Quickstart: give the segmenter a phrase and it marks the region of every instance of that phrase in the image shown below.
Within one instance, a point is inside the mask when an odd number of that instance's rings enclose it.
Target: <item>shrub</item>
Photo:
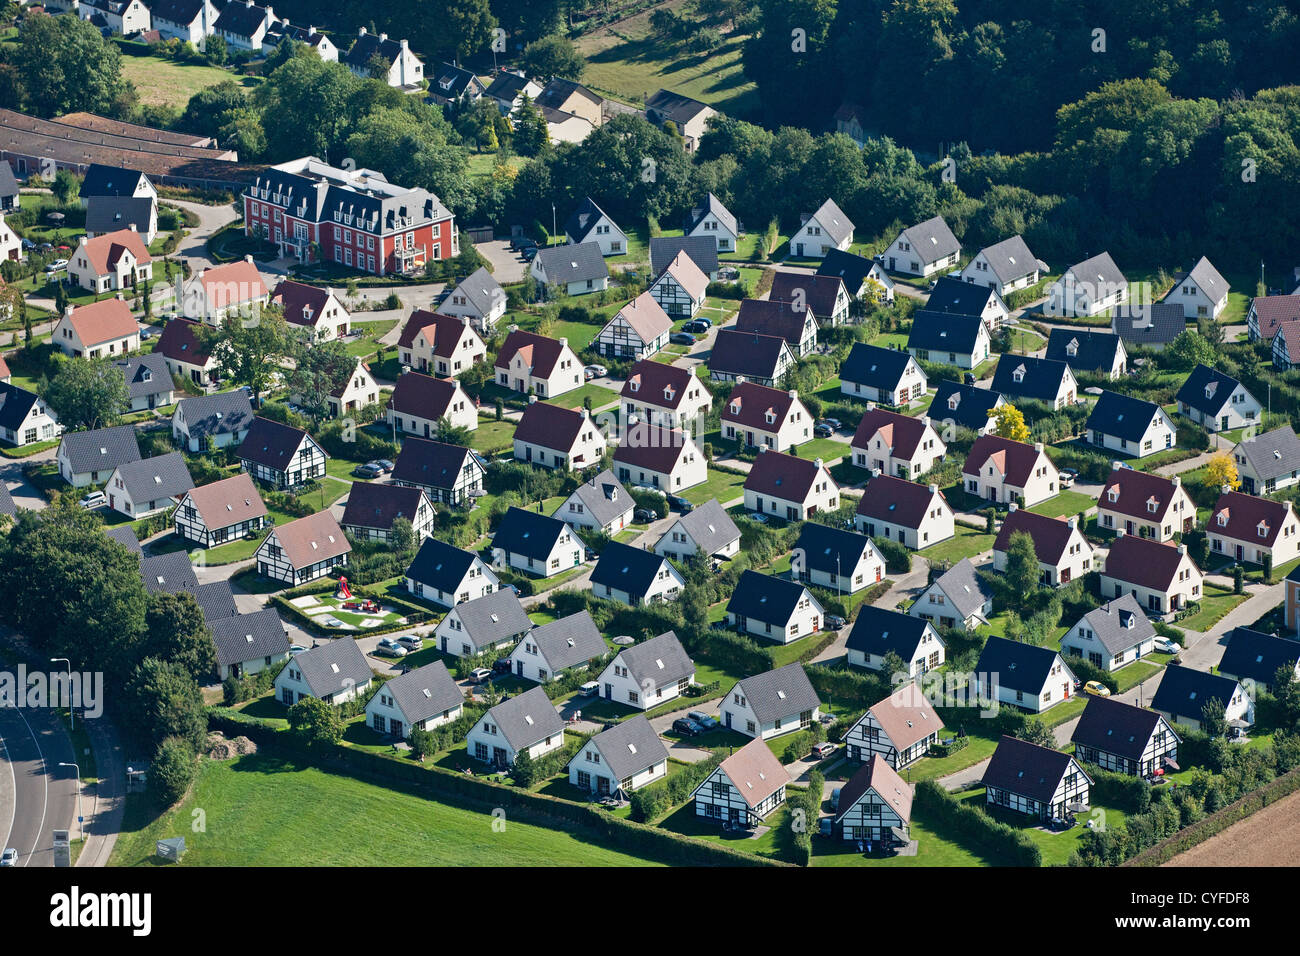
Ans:
[[[170,806],[180,799],[188,789],[197,771],[197,757],[189,742],[179,737],[169,737],[161,742],[147,773],[147,786],[150,793],[160,806]]]

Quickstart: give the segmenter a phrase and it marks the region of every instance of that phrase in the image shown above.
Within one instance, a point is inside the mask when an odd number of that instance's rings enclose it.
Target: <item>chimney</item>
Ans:
[[[71,304],[65,305],[64,314],[67,317],[71,317],[75,307]]]
[[[1044,449],[1044,444],[1041,442],[1035,442],[1034,447],[1035,451],[1041,453]]]
[[[823,467],[823,459],[819,457],[815,460],[815,464],[818,470],[821,470]]]
[[[1221,494],[1229,494],[1232,490],[1231,486],[1227,484],[1221,485]]]
[[[404,37],[400,42],[401,49],[406,52],[409,48],[408,40]]]
[[[1120,461],[1116,460],[1111,460],[1111,471],[1118,470],[1125,467]]]
[[[744,384],[746,380],[743,375],[738,375],[735,379],[735,384],[738,385]]]
[[[531,405],[536,403],[538,399],[535,394],[530,394],[528,397],[528,404]]]
[[[931,418],[927,415],[922,417],[923,428],[928,428],[931,423]]]
[[[359,28],[358,35],[359,37],[363,37],[367,35],[367,28],[363,26]]]
[[[1015,501],[1011,501],[1008,506],[1008,514],[1015,513],[1018,509],[1018,503]]]
[[[244,257],[244,261],[250,264],[254,262],[253,258],[251,254],[246,254]]]
[[[1116,530],[1116,539],[1124,537],[1126,533],[1125,529],[1121,528]]]
[[[388,35],[382,31],[379,35],[380,41],[383,42],[388,39]]]
[[[1184,556],[1187,552],[1186,545],[1180,543],[1177,548],[1179,554]]]
[[[871,468],[871,475],[873,478],[881,476],[881,470],[878,468]]]
[[[798,391],[793,389],[788,392],[790,399],[798,399]]]
[[[567,346],[568,342],[567,337],[563,337],[558,340],[561,346]]]
[[[313,25],[309,25],[308,32],[308,36],[316,36],[316,29]]]
[[[124,294],[120,291],[116,293],[115,297],[117,301],[124,301]]]
[[[869,412],[876,410],[876,403],[872,401],[868,401],[866,404],[866,411]]]
[[[1078,524],[1078,520],[1077,516],[1072,516],[1067,519],[1067,525],[1072,531],[1076,529]]]
[[[939,486],[935,483],[928,484],[929,493],[932,495],[937,494],[939,490]]]
[[[1175,489],[1179,488],[1181,485],[1181,475],[1174,475],[1172,478],[1172,482]]]

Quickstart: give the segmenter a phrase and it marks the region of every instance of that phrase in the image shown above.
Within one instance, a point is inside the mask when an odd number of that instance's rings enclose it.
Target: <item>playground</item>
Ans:
[[[346,576],[340,579],[338,589],[332,594],[325,593],[294,598],[289,603],[300,613],[322,627],[343,631],[364,631],[395,626],[406,623],[406,617],[372,598],[352,595]]]

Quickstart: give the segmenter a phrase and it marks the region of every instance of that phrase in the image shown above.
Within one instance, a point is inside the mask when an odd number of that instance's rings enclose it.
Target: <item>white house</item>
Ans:
[[[536,759],[562,747],[564,743],[564,723],[543,689],[537,686],[516,695],[492,708],[477,721],[466,737],[467,752],[475,760],[501,768],[512,767],[520,753],[527,752],[531,758]]]
[[[416,309],[407,320],[398,339],[398,355],[400,363],[419,371],[445,378],[458,376],[486,358],[487,347],[468,314],[456,316]]]
[[[709,476],[705,456],[688,433],[639,422],[626,431],[613,457],[613,469],[621,482],[642,487],[649,487],[675,494],[705,482]]]
[[[254,552],[254,559],[259,575],[294,587],[327,575],[336,568],[346,567],[351,546],[333,514],[327,510],[277,526]]]
[[[737,682],[723,697],[718,707],[724,727],[750,737],[762,740],[809,728],[819,720],[820,700],[800,663],[796,662]]]
[[[553,398],[582,386],[584,367],[570,347],[566,338],[554,339],[517,329],[507,337],[496,357],[494,364],[496,381],[502,387],[524,394],[534,394],[540,399]]]
[[[1000,572],[1005,572],[1011,535],[1024,532],[1032,538],[1040,571],[1040,583],[1050,587],[1063,585],[1090,572],[1094,565],[1094,549],[1079,528],[1077,516],[1061,517],[1050,517],[1019,509],[1017,502],[1011,502],[993,547],[993,568]]]
[[[1035,258],[1023,238],[1016,235],[980,250],[962,270],[960,276],[965,282],[984,285],[994,289],[1003,297],[1014,291],[1036,284],[1042,274],[1047,272],[1046,264]]]
[[[791,554],[791,571],[793,579],[840,593],[855,593],[881,581],[885,571],[885,560],[870,538],[858,533],[808,521],[803,526]]]
[[[116,468],[105,486],[109,508],[136,519],[143,518],[166,511],[174,506],[185,493],[193,489],[193,481],[181,452],[175,451],[161,455],[123,463]]]
[[[625,425],[641,421],[669,428],[691,429],[692,434],[703,434],[703,420],[710,410],[712,397],[703,383],[696,375],[694,365],[684,368],[652,360],[643,360],[632,366],[620,394]]]
[[[1043,311],[1047,316],[1085,317],[1097,315],[1128,302],[1128,282],[1107,251],[1069,267],[1049,288]]]
[[[574,245],[561,245],[540,249],[532,261],[529,274],[543,288],[556,287],[566,294],[573,296],[599,292],[608,288],[609,272],[600,246],[595,242],[590,241]]]
[[[572,785],[601,797],[612,795],[626,796],[632,792],[667,776],[668,754],[665,745],[643,715],[636,715],[628,720],[611,726],[587,741],[568,765],[569,780]]]
[[[839,828],[843,839],[850,841],[865,841],[869,847],[879,846],[883,848],[908,844],[912,798],[911,785],[906,782],[880,757],[873,757],[852,776],[842,789],[833,825]]]
[[[1122,530],[1128,534],[1151,538],[1159,542],[1169,541],[1177,534],[1183,534],[1193,529],[1196,523],[1196,507],[1177,475],[1168,478],[1160,475],[1130,468],[1114,467],[1104,484],[1102,493],[1098,500],[1098,527],[1111,532]]]
[[[716,244],[718,253],[736,253],[741,232],[737,219],[713,193],[708,193],[703,202],[691,210],[686,221],[683,234],[688,237],[701,236],[712,239]]]
[[[63,433],[55,457],[60,477],[74,487],[85,487],[106,482],[119,465],[140,459],[141,455],[134,428],[128,424],[98,429]],[[9,402],[20,396],[9,395],[0,410],[7,411]]]
[[[423,490],[431,502],[460,506],[469,505],[482,489],[485,470],[484,461],[468,447],[411,437],[403,442],[390,479],[393,484],[418,487]]]
[[[782,518],[788,521],[805,520],[819,512],[833,512],[839,507],[839,488],[821,458],[812,461],[773,451],[764,451],[754,462],[744,484],[745,509]]]
[[[388,403],[386,411],[387,422],[398,432],[430,439],[440,433],[441,422],[446,421],[451,427],[475,430],[478,424],[478,417],[474,402],[464,390],[459,381],[453,378],[438,378],[416,371],[409,371],[399,376]]]
[[[1300,525],[1290,500],[1280,501],[1229,490],[1225,487],[1206,525],[1211,554],[1224,556],[1234,562],[1261,565],[1270,560],[1272,567],[1279,567],[1300,556]]]
[[[1090,697],[1071,735],[1075,755],[1079,760],[1099,766],[1106,770],[1150,779],[1161,769],[1176,761],[1179,738],[1172,724],[1158,713],[1108,697]]]
[[[1072,697],[1076,677],[1057,652],[1049,648],[993,636],[988,639],[975,668],[981,700],[1012,706],[1035,713],[1040,713]]]
[[[1192,371],[1177,394],[1178,411],[1210,432],[1225,431],[1257,425],[1262,416],[1263,407],[1241,382],[1214,368],[1199,363]]]
[[[249,254],[244,259],[207,269],[199,269],[185,284],[182,291],[181,311],[185,317],[215,325],[221,325],[229,315],[244,318],[255,316],[269,301],[271,294]]]
[[[752,635],[781,644],[786,644],[821,630],[823,619],[823,608],[806,586],[747,569],[736,584],[726,609],[728,623],[743,634]]]
[[[696,817],[719,823],[755,826],[777,809],[785,800],[788,773],[765,742],[760,739],[755,739],[723,760],[710,776],[698,786],[692,794]]]
[[[48,441],[58,437],[62,430],[53,411],[34,393],[13,385],[9,382],[0,382],[0,440],[14,446],[23,446],[39,441]]]
[[[68,278],[71,283],[98,294],[115,290],[136,289],[139,284],[152,280],[152,260],[139,233],[131,229],[121,229],[81,240],[69,259],[67,270]]]
[[[653,295],[647,291],[625,305],[607,322],[594,339],[594,348],[598,354],[611,358],[642,360],[654,354],[667,345],[672,328],[672,321]]]
[[[544,578],[582,565],[585,544],[564,521],[512,506],[500,520],[491,543],[494,564],[511,568]]]
[[[611,540],[604,547],[590,577],[591,592],[599,597],[633,606],[639,606],[676,600],[685,586],[685,579],[668,560],[656,552]]]
[[[903,415],[877,408],[869,402],[850,445],[853,463],[860,468],[904,478],[917,479],[945,460],[947,448],[932,425],[929,416],[918,417]]]
[[[1252,696],[1240,682],[1231,678],[1199,671],[1183,665],[1169,664],[1165,669],[1159,686],[1151,699],[1150,708],[1172,723],[1201,731],[1205,705],[1212,701],[1218,701],[1224,708],[1223,719],[1227,722],[1239,722],[1247,726],[1253,724],[1255,719],[1255,703]]]
[[[400,675],[382,684],[366,705],[364,722],[379,734],[399,738],[409,738],[413,730],[429,730],[458,719],[464,711],[464,695],[442,660],[437,660]]]
[[[653,638],[619,650],[597,679],[600,694],[605,700],[618,702],[645,711],[679,697],[694,683],[695,665],[673,631],[668,631]]]
[[[994,503],[1018,502],[1022,507],[1031,507],[1057,495],[1059,491],[1059,473],[1046,454],[1042,442],[1031,445],[990,434],[982,436],[975,441],[963,465],[964,488],[970,495]]]
[[[987,623],[993,612],[993,588],[979,576],[969,558],[963,558],[927,586],[908,609],[908,613],[945,628],[962,627],[969,631]]]
[[[922,485],[903,478],[879,474],[873,476],[868,486],[869,491],[861,496],[855,512],[855,526],[858,531],[870,537],[879,536],[918,550],[951,538],[955,533],[955,514],[936,484]]]
[[[494,331],[498,320],[506,313],[507,297],[502,287],[485,267],[481,267],[457,285],[438,307],[441,312],[448,315],[469,318],[475,329],[489,335]]]
[[[216,650],[217,662],[217,675],[222,682],[231,677],[240,678],[254,675],[290,660],[290,645],[284,624],[274,608],[265,608],[258,611],[210,619],[207,623]]]
[[[1130,535],[1120,528],[1107,556],[1100,578],[1100,592],[1103,599],[1130,593],[1149,614],[1165,617],[1202,599],[1204,574],[1187,553],[1186,544],[1166,544],[1136,535]]]
[[[297,656],[293,656],[275,679],[274,688],[275,698],[288,707],[308,697],[314,697],[330,704],[338,705],[354,699],[368,691],[374,676],[357,642],[349,638],[321,643]]]
[[[206,38],[213,35],[218,13],[211,0],[155,0],[150,6],[152,29],[157,30],[164,40],[177,39],[184,43],[189,43],[202,52],[206,47]]]
[[[285,279],[278,284],[270,301],[281,308],[286,322],[293,326],[310,330],[316,340],[324,341],[345,337],[349,332],[351,317],[349,311],[332,289],[307,284]]]
[[[867,763],[878,757],[894,770],[901,770],[927,754],[931,745],[938,742],[944,724],[916,681],[910,681],[900,685],[885,699],[871,706],[845,733],[846,755],[850,760]]]
[[[1152,622],[1132,594],[1123,594],[1084,615],[1061,639],[1061,652],[1085,659],[1097,667],[1112,672],[1133,662],[1150,653],[1154,647],[1155,630]]]
[[[435,537],[425,537],[420,543],[419,550],[405,573],[405,584],[407,591],[419,598],[447,608],[493,593],[499,586],[499,579],[488,566],[476,553],[458,548]]]
[[[861,606],[846,645],[846,658],[849,665],[883,672],[889,654],[897,655],[903,661],[904,671],[902,675],[889,674],[883,675],[891,680],[917,677],[941,666],[945,659],[945,645],[934,626],[929,622],[902,612],[869,605]]]
[[[437,625],[433,633],[434,644],[444,654],[456,657],[472,657],[500,647],[512,646],[534,627],[515,592],[503,588],[481,597],[458,604],[451,608]]]
[[[1227,306],[1230,288],[1229,284],[1206,257],[1202,256],[1190,270],[1179,275],[1162,302],[1181,306],[1185,319],[1207,318],[1215,321]]]
[[[424,62],[411,50],[407,38],[398,41],[390,39],[386,33],[369,33],[365,27],[361,27],[353,44],[339,59],[351,72],[363,78],[381,78],[390,86],[405,90],[419,90],[425,78]],[[374,64],[380,62],[387,67],[387,72],[381,77],[372,77]]]
[[[855,399],[875,402],[890,406],[905,406],[926,394],[928,386],[927,376],[910,352],[855,342],[840,370],[840,393]]]
[[[832,249],[847,251],[852,244],[854,225],[833,200],[828,198],[816,212],[802,218],[801,225],[790,238],[789,244],[792,256],[822,258]]]
[[[1300,439],[1288,424],[1266,433],[1245,438],[1233,449],[1232,456],[1242,483],[1242,490],[1248,493],[1271,493],[1300,483]]]
[[[883,253],[883,260],[889,272],[925,277],[957,264],[961,249],[960,243],[942,217],[937,216],[903,230]]]
[[[726,559],[736,555],[740,548],[740,533],[735,523],[714,497],[702,505],[693,508],[690,513],[679,515],[654,545],[655,552],[675,561],[685,561],[698,551],[708,558]]]
[[[1175,447],[1177,431],[1172,420],[1162,407],[1152,402],[1105,390],[1094,405],[1086,424],[1087,442],[1110,451],[1117,451],[1136,458],[1142,458]]]
[[[742,443],[744,447],[786,452],[801,443],[812,439],[815,420],[801,401],[796,390],[783,391],[742,379],[735,385],[720,413],[720,431],[723,438]]]
[[[985,803],[988,808],[999,808],[1026,815],[1044,822],[1070,816],[1076,809],[1089,807],[1091,780],[1073,756],[1005,735],[1000,740],[981,781],[985,787]]]
[[[709,278],[689,256],[685,251],[676,254],[648,290],[666,313],[675,319],[693,318],[705,302]]]
[[[52,341],[66,356],[96,358],[110,356],[120,356],[140,350],[140,328],[130,309],[120,296],[77,307],[69,305],[53,331]]]
[[[605,436],[596,425],[585,408],[567,409],[544,402],[533,402],[523,412],[513,438],[513,455],[516,460],[532,463],[545,467],[581,471],[596,464],[601,460],[606,444]]]
[[[577,245],[588,242],[593,243],[600,248],[602,256],[623,255],[628,251],[628,237],[600,207],[588,196],[565,223],[565,239],[571,245]]]
[[[519,678],[542,683],[559,678],[573,672],[586,671],[592,662],[605,657],[609,651],[588,611],[581,611],[537,627],[525,634],[509,655],[510,673]]]
[[[189,490],[178,502],[172,519],[176,535],[201,548],[207,548],[243,538],[250,533],[255,534],[265,526],[268,511],[250,476],[241,473]]]
[[[632,524],[635,507],[635,501],[611,470],[606,469],[591,479],[582,483],[557,507],[552,516],[561,519],[575,528],[589,528],[611,537]]]

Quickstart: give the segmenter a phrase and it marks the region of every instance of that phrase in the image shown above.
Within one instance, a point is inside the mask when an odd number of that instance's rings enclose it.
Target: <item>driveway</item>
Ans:
[[[489,242],[476,244],[475,249],[491,264],[491,270],[496,281],[502,285],[521,281],[526,277],[529,266],[517,252],[511,251],[507,240],[494,240]]]

